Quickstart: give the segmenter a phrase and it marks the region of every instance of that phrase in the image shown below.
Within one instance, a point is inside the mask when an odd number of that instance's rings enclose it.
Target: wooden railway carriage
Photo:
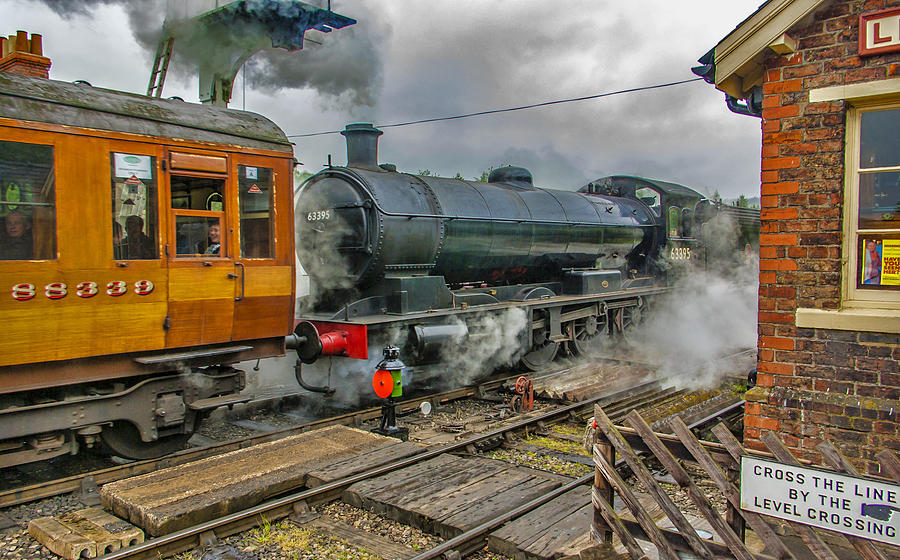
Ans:
[[[99,436],[117,454],[138,458],[169,452],[184,443],[204,414],[215,407],[239,402],[245,376],[227,364],[281,354],[293,320],[292,146],[274,123],[256,114],[120,92],[26,76],[0,73],[0,314],[5,329],[0,339],[0,467],[76,451],[80,443],[95,444]]]

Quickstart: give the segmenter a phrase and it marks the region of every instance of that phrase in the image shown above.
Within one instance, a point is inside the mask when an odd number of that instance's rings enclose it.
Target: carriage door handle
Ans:
[[[240,285],[240,295],[233,298],[237,302],[243,300],[244,296],[245,284],[245,269],[243,263],[239,262],[235,262],[234,264],[236,267],[240,267],[241,270],[240,275],[233,273],[228,273],[228,278],[235,279],[239,276],[241,280]]]

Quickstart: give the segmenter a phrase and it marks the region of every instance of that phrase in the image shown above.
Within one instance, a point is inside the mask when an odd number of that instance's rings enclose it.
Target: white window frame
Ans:
[[[900,102],[880,103],[876,101],[856,103],[849,108],[846,121],[844,219],[844,235],[842,253],[846,257],[842,259],[842,308],[879,309],[900,309],[900,290],[881,290],[861,288],[857,286],[859,247],[858,239],[860,235],[869,234],[878,235],[888,233],[895,234],[900,233],[900,223],[896,228],[859,230],[859,194],[860,178],[866,175],[882,172],[900,172],[900,165],[865,169],[860,169],[860,140],[862,115],[869,112],[894,109],[900,109]]]
[[[900,292],[857,288],[857,280],[859,188],[859,155],[860,115],[865,112],[882,109],[900,108],[900,78],[816,89],[809,92],[809,102],[845,101],[850,104],[845,125],[845,161],[842,260],[841,275],[842,281],[840,310],[830,310],[797,308],[794,322],[798,327],[893,333],[900,334]],[[893,170],[894,168],[865,169],[863,174],[879,171]],[[875,233],[882,230],[863,230],[867,233]]]

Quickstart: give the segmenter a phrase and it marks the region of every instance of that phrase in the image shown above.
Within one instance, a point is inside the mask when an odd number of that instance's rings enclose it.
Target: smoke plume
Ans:
[[[645,315],[646,321],[628,335],[627,342],[630,355],[657,366],[660,377],[690,388],[716,387],[722,380],[725,373],[748,373],[734,370],[747,362],[747,356],[731,358],[723,362],[720,358],[743,350],[756,348],[757,339],[758,259],[752,258],[749,262],[733,268],[728,276],[719,271],[699,271],[683,277],[670,293],[650,304]],[[748,355],[755,360],[755,351]]]
[[[315,32],[317,39],[305,40],[302,52],[268,49],[257,53],[246,62],[245,77],[248,85],[270,95],[286,89],[310,88],[324,95],[330,105],[344,107],[373,106],[382,86],[382,66],[380,42],[390,35],[391,29],[379,14],[360,5],[354,5],[350,12],[344,13],[335,5],[334,11],[355,19],[358,23],[326,34]],[[196,28],[190,24],[190,18],[228,2],[211,0],[188,0],[183,2],[168,0],[39,0],[63,18],[90,16],[94,9],[101,6],[120,6],[127,15],[132,32],[151,60],[163,35],[164,23],[176,39],[168,77],[188,79],[197,75],[199,66],[214,64],[231,68],[233,61],[220,62],[225,45],[239,45],[245,40],[241,37],[217,34],[213,37],[195,35]],[[250,10],[255,3],[270,9],[290,4],[291,0],[247,0]],[[318,0],[313,5],[324,3]]]

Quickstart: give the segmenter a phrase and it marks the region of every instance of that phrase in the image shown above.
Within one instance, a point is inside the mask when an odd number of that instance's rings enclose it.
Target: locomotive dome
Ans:
[[[526,168],[515,166],[504,166],[491,171],[488,177],[488,183],[513,182],[519,182],[533,185],[533,177],[530,171]]]

